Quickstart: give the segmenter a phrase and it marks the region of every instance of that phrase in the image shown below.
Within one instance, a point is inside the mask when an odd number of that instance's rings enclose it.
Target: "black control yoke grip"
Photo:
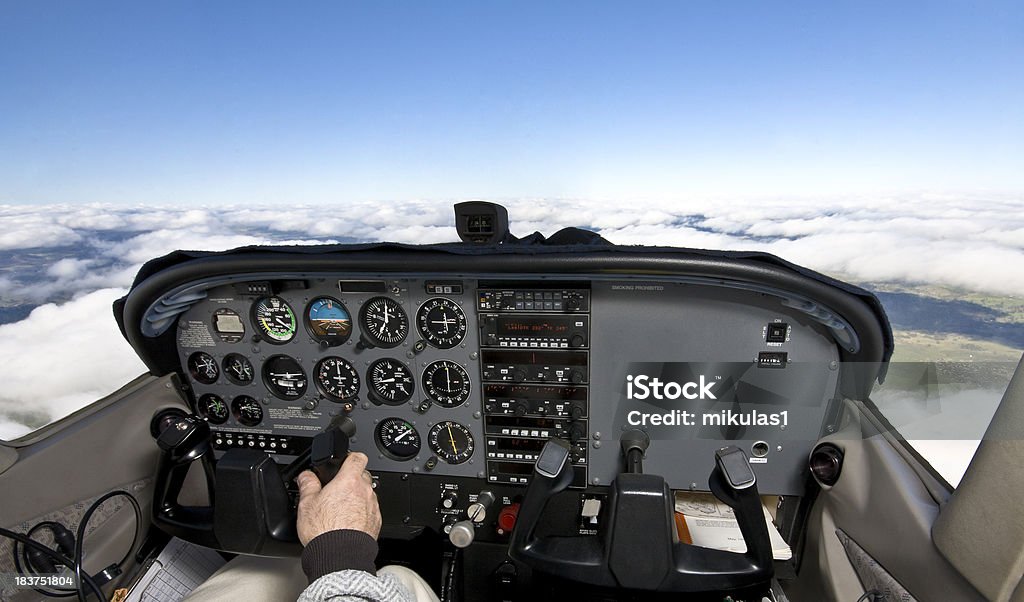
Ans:
[[[773,574],[772,553],[755,478],[744,453],[734,446],[716,451],[716,465],[708,483],[714,495],[733,508],[747,547],[747,552],[742,554],[687,545],[678,541],[673,518],[674,501],[664,479],[655,475],[623,473],[613,482],[598,537],[537,536],[536,529],[550,497],[566,489],[572,481],[572,468],[568,450],[554,441],[548,441],[538,458],[533,476],[521,506],[510,544],[509,556],[537,570],[592,585],[670,592],[692,592],[737,589],[769,582]]]

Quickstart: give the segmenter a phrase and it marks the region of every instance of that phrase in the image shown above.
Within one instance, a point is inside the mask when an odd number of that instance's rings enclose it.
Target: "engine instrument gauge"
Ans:
[[[314,368],[314,377],[317,388],[328,398],[334,401],[345,401],[356,397],[360,388],[360,378],[354,367],[347,361],[340,357],[329,356],[320,360]]]
[[[463,404],[469,399],[471,386],[469,373],[462,366],[452,360],[438,360],[428,365],[424,370],[422,376],[422,384],[424,392],[432,401],[444,407],[455,407]]]
[[[454,421],[443,421],[433,425],[428,434],[428,443],[432,451],[441,459],[450,464],[462,464],[472,457],[474,450],[474,439],[468,428],[462,424]]]
[[[291,340],[296,332],[297,322],[295,314],[291,307],[280,297],[273,296],[259,299],[254,303],[252,311],[252,318],[258,330],[268,342],[275,344],[282,344]]]
[[[263,418],[263,410],[261,405],[253,397],[242,395],[237,397],[232,401],[231,408],[233,415],[240,424],[251,427],[259,424]]]
[[[228,418],[230,414],[229,408],[221,397],[213,394],[205,394],[200,397],[197,403],[197,410],[201,416],[205,417],[210,423],[218,425],[224,424]]]
[[[391,405],[400,405],[408,401],[413,395],[415,388],[414,378],[408,367],[400,361],[389,358],[382,358],[372,363],[368,370],[369,389],[371,398],[376,402]]]
[[[400,345],[407,335],[409,330],[409,321],[407,315],[399,302],[389,297],[379,296],[367,300],[360,309],[360,325],[365,339],[372,345],[384,348],[392,348]]]
[[[344,344],[352,334],[352,320],[347,308],[338,300],[328,296],[323,296],[315,299],[306,307],[306,326],[312,337],[316,340],[328,346],[336,346]]]
[[[276,355],[267,359],[263,366],[263,380],[268,389],[276,396],[285,400],[294,400],[303,396],[307,388],[307,377],[300,364],[290,356],[284,355]]]
[[[386,456],[392,459],[402,461],[411,459],[417,455],[421,448],[421,438],[413,425],[404,419],[394,417],[390,417],[381,421],[375,429],[375,441],[379,450]]]
[[[227,354],[223,361],[223,368],[225,376],[233,383],[239,385],[248,385],[254,380],[254,370],[252,364],[249,359],[240,354],[234,353]]]
[[[467,332],[467,318],[460,306],[453,300],[442,297],[435,297],[428,300],[421,305],[417,313],[417,327],[421,335],[428,344],[441,349],[450,349],[461,343]]]
[[[187,362],[188,369],[191,376],[195,381],[204,384],[211,384],[215,382],[219,376],[220,371],[216,361],[212,356],[204,352],[199,351],[190,355]]]

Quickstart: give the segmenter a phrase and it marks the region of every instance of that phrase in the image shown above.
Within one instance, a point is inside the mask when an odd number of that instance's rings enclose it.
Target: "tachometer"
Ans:
[[[390,417],[380,421],[375,430],[375,441],[379,450],[386,456],[399,461],[409,460],[417,455],[421,448],[421,439],[414,426],[407,421],[396,417]]]
[[[358,394],[360,387],[360,378],[354,367],[343,358],[330,356],[321,359],[314,368],[314,376],[317,387],[327,398],[336,401],[345,401],[353,398]]]
[[[258,330],[268,342],[275,344],[282,344],[291,340],[296,332],[297,322],[296,317],[291,307],[280,297],[273,296],[259,299],[254,303],[252,311],[252,318]]]
[[[307,388],[307,377],[300,364],[290,356],[284,355],[276,355],[267,359],[263,366],[263,377],[265,385],[277,397],[287,400],[294,400],[303,396]]]
[[[197,409],[200,415],[206,418],[210,423],[218,425],[224,424],[228,418],[230,414],[229,408],[221,397],[213,394],[205,394],[199,398],[197,405]]]
[[[352,332],[352,320],[347,308],[338,300],[328,296],[315,298],[308,306],[306,312],[306,325],[313,338],[328,346],[337,346],[347,342]]]
[[[428,365],[424,370],[422,377],[422,384],[425,394],[436,403],[445,407],[454,407],[464,404],[470,397],[470,377],[467,371],[459,364],[450,360],[438,360]]]
[[[430,345],[442,349],[449,349],[455,347],[464,339],[467,329],[467,319],[465,314],[456,302],[444,297],[436,297],[428,300],[422,304],[417,313],[417,326],[421,335]]]
[[[408,401],[413,395],[415,388],[414,377],[406,365],[397,360],[389,358],[382,358],[372,363],[368,370],[368,376],[370,396],[374,401],[390,405],[400,405]]]
[[[253,381],[254,375],[254,370],[252,364],[249,359],[240,354],[234,353],[227,354],[223,361],[223,370],[228,379],[233,383],[239,385],[248,385]]]
[[[392,348],[400,345],[407,335],[409,330],[409,322],[408,317],[399,302],[389,297],[379,296],[367,300],[360,309],[360,325],[364,336],[371,345],[384,348]]]
[[[231,407],[233,415],[240,424],[251,427],[257,425],[263,420],[263,413],[262,406],[253,398],[249,396],[243,395],[235,398],[232,402]]]
[[[462,424],[454,421],[442,421],[431,428],[428,434],[428,443],[432,451],[441,459],[450,464],[460,464],[466,462],[472,457],[474,450],[474,439],[468,428]]]
[[[216,360],[210,355],[204,352],[199,351],[190,355],[187,362],[189,372],[193,379],[204,384],[213,384],[217,379],[220,372]]]

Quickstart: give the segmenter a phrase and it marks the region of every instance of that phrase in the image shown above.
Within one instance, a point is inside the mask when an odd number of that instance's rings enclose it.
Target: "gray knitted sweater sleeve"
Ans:
[[[364,571],[348,569],[328,574],[316,580],[305,589],[299,597],[298,602],[415,602],[414,597],[394,575],[386,574],[376,576]]]
[[[377,543],[373,537],[361,531],[344,529],[324,533],[308,543],[302,554],[302,567],[311,584],[300,595],[298,602],[415,602],[415,596],[394,574],[385,573],[377,576],[374,561],[378,551]]]

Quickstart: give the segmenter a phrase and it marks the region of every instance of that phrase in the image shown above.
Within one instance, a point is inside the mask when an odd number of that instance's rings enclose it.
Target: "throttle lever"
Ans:
[[[323,487],[337,475],[349,452],[350,437],[354,436],[356,429],[355,423],[349,418],[345,417],[327,430],[315,436],[310,448],[309,457],[313,471],[319,479]]]

